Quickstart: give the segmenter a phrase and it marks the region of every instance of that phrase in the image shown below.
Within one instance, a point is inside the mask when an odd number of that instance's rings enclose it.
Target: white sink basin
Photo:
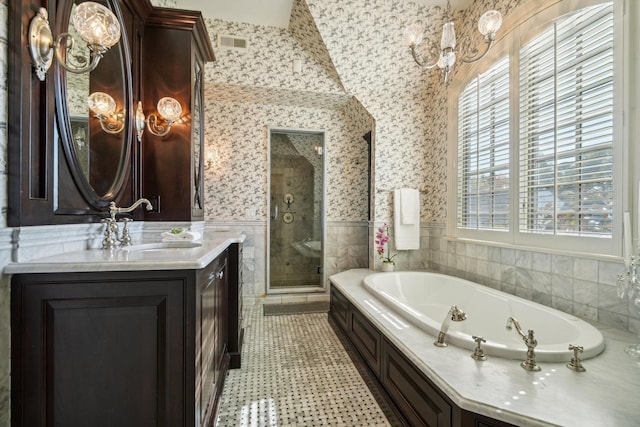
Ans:
[[[122,248],[123,251],[159,251],[179,249],[188,249],[201,247],[203,243],[188,241],[177,241],[173,242],[162,242],[142,244],[127,246]]]

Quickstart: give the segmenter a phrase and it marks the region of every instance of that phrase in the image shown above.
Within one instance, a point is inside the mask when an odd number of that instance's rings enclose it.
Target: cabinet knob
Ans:
[[[221,280],[222,278],[223,280],[224,274],[224,270],[220,270],[217,274],[216,272],[216,278]]]

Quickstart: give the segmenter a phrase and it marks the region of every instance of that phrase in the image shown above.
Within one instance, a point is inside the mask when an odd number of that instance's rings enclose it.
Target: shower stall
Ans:
[[[269,211],[268,242],[267,293],[306,292],[323,289],[324,229],[324,196],[325,190],[324,133],[320,131],[277,129],[269,129],[269,195],[268,199]]]

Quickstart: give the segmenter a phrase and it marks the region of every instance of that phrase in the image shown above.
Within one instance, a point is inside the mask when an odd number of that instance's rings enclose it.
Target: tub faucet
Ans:
[[[524,369],[530,371],[539,371],[542,369],[536,364],[535,357],[535,352],[534,350],[537,345],[537,341],[534,337],[534,330],[529,329],[527,334],[524,333],[518,321],[514,317],[510,317],[507,319],[506,330],[512,330],[512,326],[515,326],[517,333],[522,337],[524,342],[527,347],[526,359],[519,365]]]
[[[445,347],[449,345],[444,341],[449,328],[450,321],[458,322],[466,320],[467,316],[465,312],[460,309],[455,305],[452,305],[447,314],[442,324],[441,329],[438,335],[437,339],[434,343],[434,345],[440,347]]]
[[[117,207],[113,200],[109,205],[109,209],[110,217],[102,220],[101,222],[105,223],[104,237],[102,243],[104,249],[113,249],[116,245],[127,246],[131,245],[131,239],[129,231],[127,227],[128,222],[133,220],[130,218],[124,218],[120,221],[123,222],[123,226],[121,235],[117,224],[116,215],[120,213],[126,213],[131,212],[143,203],[145,203],[148,211],[153,209],[151,202],[145,198],[140,198],[129,207],[125,208]]]

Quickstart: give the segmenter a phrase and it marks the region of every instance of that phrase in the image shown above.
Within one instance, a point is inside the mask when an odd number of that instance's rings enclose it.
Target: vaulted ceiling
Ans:
[[[362,95],[370,97],[397,93],[402,96],[424,92],[429,85],[430,74],[415,65],[402,41],[402,34],[407,25],[416,22],[424,26],[426,32],[435,34],[440,31],[446,4],[444,0],[288,0],[218,0],[205,2],[196,0],[163,0],[173,7],[201,10],[214,40],[220,34],[246,37],[250,48],[247,52],[240,53],[216,48],[217,63],[207,69],[207,95],[220,99],[332,108],[337,104],[344,104],[349,97]],[[291,63],[295,58],[303,63],[303,74],[291,75]],[[452,9],[468,7],[473,0],[451,1]],[[265,4],[270,4],[269,12],[261,12]],[[281,24],[268,25],[269,21]],[[280,26],[286,21],[286,28]]]
[[[294,0],[209,0],[205,1],[199,0],[177,0],[177,7],[194,10],[200,10],[205,17],[235,22],[240,22],[268,26],[287,28],[288,26]],[[442,6],[446,5],[446,0],[401,0],[427,6]],[[452,0],[451,5],[453,10],[465,9],[474,0]]]

